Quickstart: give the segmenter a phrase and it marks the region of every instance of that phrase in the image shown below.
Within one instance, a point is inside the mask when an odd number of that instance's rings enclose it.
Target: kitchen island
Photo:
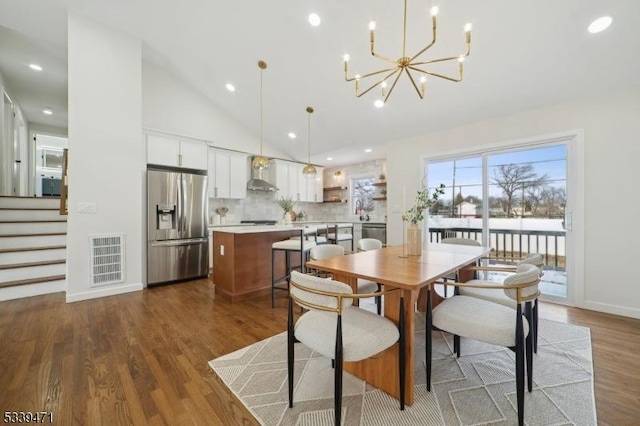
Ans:
[[[271,247],[273,243],[301,235],[303,228],[289,225],[273,225],[271,226],[258,226],[216,227],[212,228],[213,242],[213,271],[212,280],[215,285],[216,294],[229,299],[233,302],[265,292],[270,292],[271,286]],[[284,252],[278,251],[276,255],[276,269],[278,277],[284,275],[285,263]],[[298,256],[292,256],[292,266],[300,266],[300,261]]]

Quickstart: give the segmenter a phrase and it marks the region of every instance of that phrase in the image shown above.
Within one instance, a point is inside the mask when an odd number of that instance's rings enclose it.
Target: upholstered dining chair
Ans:
[[[342,246],[335,244],[324,244],[322,245],[318,245],[312,248],[309,256],[311,260],[318,260],[330,258],[338,256],[342,256],[345,254],[345,250]],[[318,275],[317,270],[315,275]]]
[[[460,294],[484,299],[510,307],[515,308],[517,303],[513,298],[507,297],[504,292],[497,292],[490,289],[479,287],[461,287],[458,289]],[[516,273],[520,265],[533,265],[538,269],[540,278],[543,273],[544,260],[542,255],[538,253],[531,253],[519,261],[518,265],[514,266],[504,266],[496,265],[473,267],[469,268],[476,271],[499,272]],[[534,304],[532,308],[525,306],[525,314],[530,315],[527,318],[531,327],[531,331],[533,336],[533,350],[537,354],[538,328],[538,301],[539,291],[534,300],[525,302],[528,304]],[[483,285],[492,281],[476,279],[467,282],[475,284]]]
[[[357,249],[359,252],[364,251],[377,250],[383,247],[382,241],[374,238],[363,238],[358,241],[357,245]],[[381,291],[381,284],[368,280],[358,279],[358,293],[371,293]],[[381,315],[382,307],[382,299],[379,295],[375,300],[376,304],[376,308],[378,315]]]
[[[291,276],[288,312],[287,341],[288,354],[287,358],[288,374],[289,408],[293,408],[294,382],[294,343],[299,342],[316,352],[333,360],[334,368],[335,425],[341,425],[342,389],[343,362],[354,362],[369,358],[398,343],[398,358],[400,401],[400,409],[404,411],[405,371],[405,317],[402,293],[399,308],[399,324],[397,325],[385,317],[377,315],[352,305],[352,301],[361,295],[353,294],[351,287],[343,283],[293,271]],[[294,322],[294,303],[308,310]],[[394,289],[380,294],[398,292],[402,289]]]
[[[449,284],[461,288],[481,288],[504,293],[507,297],[515,301],[515,309],[485,299],[455,294],[432,309],[431,300],[431,289],[428,290],[426,316],[426,372],[427,390],[431,391],[432,339],[432,327],[454,334],[454,352],[460,357],[460,336],[491,344],[506,347],[515,352],[517,408],[519,426],[524,424],[524,401],[525,361],[528,391],[532,392],[533,358],[533,344],[529,324],[522,311],[523,305],[532,306],[525,303],[538,295],[539,269],[533,265],[519,265],[516,273],[506,278],[503,283],[462,283],[456,282]]]
[[[337,244],[325,244],[313,247],[310,252],[310,260],[316,260],[325,259],[337,256],[341,256],[345,254],[345,249],[341,246]],[[378,284],[370,281],[358,280],[357,293],[360,294],[368,294],[377,292],[381,289]],[[381,313],[379,300],[377,299],[381,296],[376,296],[377,310],[378,314]]]
[[[479,241],[472,239],[468,238],[448,237],[450,238],[445,238],[440,241],[440,243],[445,244],[452,244],[474,246],[481,246],[481,243]],[[445,282],[450,281],[457,281],[458,279],[457,273],[453,274],[443,278]],[[447,286],[445,283],[444,288],[444,297],[447,297]]]

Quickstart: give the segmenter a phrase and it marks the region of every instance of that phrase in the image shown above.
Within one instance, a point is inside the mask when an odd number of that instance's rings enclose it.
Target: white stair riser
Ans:
[[[66,235],[56,235],[52,236],[39,236],[17,237],[0,237],[0,249],[28,248],[37,247],[49,246],[66,245]]]
[[[66,264],[62,263],[61,264],[47,265],[20,268],[6,269],[1,271],[1,275],[0,282],[5,282],[17,280],[22,280],[26,279],[39,278],[56,275],[66,275]]]
[[[0,221],[17,221],[40,220],[56,220],[65,219],[65,221],[68,216],[60,215],[58,211],[52,210],[0,210]]]
[[[60,204],[60,200],[52,198],[14,198],[10,197],[4,198],[4,197],[0,199],[0,208],[13,208],[17,209],[24,208],[59,208]]]
[[[67,224],[66,222],[31,222],[29,223],[0,223],[0,235],[25,234],[57,233],[62,233],[66,232]]]
[[[27,297],[52,293],[63,292],[66,290],[66,280],[61,280],[57,281],[52,281],[48,282],[25,285],[0,288],[0,301],[10,300]]]
[[[0,253],[0,265],[4,265],[26,263],[54,260],[66,260],[66,249],[61,249],[41,250],[25,251],[4,253]]]

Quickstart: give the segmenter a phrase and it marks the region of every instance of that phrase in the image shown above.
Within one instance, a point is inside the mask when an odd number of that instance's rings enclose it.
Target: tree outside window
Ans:
[[[375,193],[375,188],[373,185],[375,179],[373,175],[352,179],[352,194],[351,198],[352,202],[352,212],[356,215],[373,215],[375,211],[375,204],[373,200]]]

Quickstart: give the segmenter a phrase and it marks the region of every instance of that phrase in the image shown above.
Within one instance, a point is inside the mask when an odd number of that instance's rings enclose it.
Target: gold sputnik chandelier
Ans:
[[[376,25],[373,21],[369,23],[370,37],[370,47],[371,55],[391,65],[392,66],[362,75],[348,76],[349,64],[349,55],[344,55],[344,70],[346,82],[355,82],[356,97],[360,97],[380,85],[382,92],[382,102],[386,102],[396,85],[401,75],[405,72],[421,100],[425,96],[427,76],[432,76],[459,83],[463,78],[463,62],[470,53],[471,41],[471,24],[467,23],[464,28],[466,45],[466,53],[461,55],[421,61],[420,57],[436,43],[437,24],[436,19],[439,10],[435,6],[431,8],[432,34],[432,41],[412,56],[407,56],[406,48],[407,42],[407,0],[404,0],[404,15],[402,55],[398,60],[391,59],[380,54],[375,51],[375,29]],[[447,61],[458,61],[458,77],[452,77],[428,70],[424,67],[435,63],[449,62]],[[378,77],[365,91],[360,91],[360,82],[374,76]],[[390,81],[392,86],[388,87]]]
[[[257,171],[265,170],[269,168],[269,159],[263,155],[262,149],[263,145],[263,72],[267,67],[267,63],[261,60],[258,62],[258,66],[260,69],[260,155],[253,158],[252,163],[252,168]]]
[[[316,176],[317,172],[316,167],[312,165],[310,161],[311,143],[311,115],[315,110],[309,106],[305,109],[308,114],[308,161],[307,165],[303,168],[302,172],[304,176],[308,178],[312,178]]]

